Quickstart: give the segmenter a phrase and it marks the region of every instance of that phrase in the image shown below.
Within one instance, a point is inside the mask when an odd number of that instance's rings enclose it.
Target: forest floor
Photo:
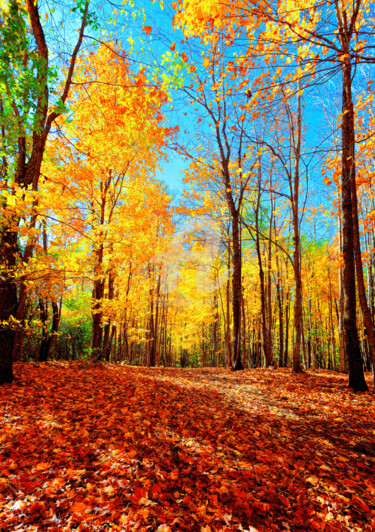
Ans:
[[[159,532],[300,531],[375,531],[375,396],[371,393],[354,394],[346,388],[347,376],[325,371],[292,374],[290,370],[254,369],[234,373],[225,369],[173,369],[49,362],[45,364],[15,364],[18,382],[0,387],[0,531],[155,531]],[[371,376],[367,375],[369,386],[373,389]]]

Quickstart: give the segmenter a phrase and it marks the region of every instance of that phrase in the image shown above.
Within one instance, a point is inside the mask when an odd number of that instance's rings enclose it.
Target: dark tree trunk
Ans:
[[[354,132],[353,111],[351,93],[351,68],[350,63],[343,63],[342,130],[342,180],[341,185],[342,205],[343,276],[344,316],[343,320],[345,339],[345,348],[348,359],[349,373],[349,387],[356,391],[366,391],[368,388],[364,378],[363,368],[356,321],[356,282],[354,248],[352,197],[351,179],[355,179],[355,167],[351,155],[354,151]]]
[[[374,328],[371,314],[371,310],[368,304],[366,293],[361,252],[360,237],[358,214],[358,207],[356,181],[355,154],[355,135],[354,112],[350,84],[346,90],[349,100],[349,111],[347,119],[349,123],[349,130],[351,137],[351,147],[349,159],[352,208],[353,228],[353,239],[355,262],[355,266],[359,300],[364,323],[365,331],[368,341],[368,345],[370,357],[369,357],[372,362],[374,379],[375,377],[375,339]]]
[[[261,195],[260,186],[261,181],[259,176],[258,183],[258,192],[257,201],[255,209],[255,240],[258,263],[260,287],[261,311],[262,327],[263,350],[265,358],[265,363],[266,367],[272,365],[272,356],[271,339],[267,316],[268,316],[265,283],[265,279],[262,261],[260,245],[259,226],[259,218],[260,196]]]
[[[51,345],[53,344],[52,356],[54,359],[56,346],[57,339],[57,335],[59,328],[61,313],[61,307],[62,301],[60,301],[60,309],[57,302],[56,301],[52,301],[52,318],[51,339]]]
[[[244,367],[248,367],[248,345],[247,334],[246,319],[247,319],[245,306],[244,289],[242,286],[241,295],[242,317],[242,356]]]
[[[284,331],[283,308],[283,302],[281,285],[280,280],[280,273],[278,270],[278,276],[276,288],[277,288],[278,314],[279,312],[279,367],[284,367],[284,361],[283,357],[284,349]],[[277,261],[278,266],[278,260]]]
[[[218,325],[219,319],[218,304],[217,295],[218,294],[214,293],[213,300],[213,310],[214,320],[212,324],[212,357],[214,362],[214,366],[219,366],[218,351]]]
[[[154,358],[154,365],[159,364],[160,358],[160,333],[159,329],[160,329],[159,325],[160,319],[160,311],[161,299],[160,295],[161,283],[161,275],[159,271],[159,273],[156,292],[155,309],[154,332],[153,342]]]
[[[241,310],[241,248],[238,212],[236,215],[232,216],[232,232],[233,254],[232,298],[233,318],[233,351],[234,359],[233,370],[235,371],[244,369],[242,361],[240,345]]]
[[[41,363],[47,361],[49,352],[50,342],[50,338],[48,328],[48,303],[41,300],[39,301],[40,315],[40,319],[42,323],[42,339],[40,343],[39,352],[39,356],[38,358]]]
[[[92,349],[92,358],[95,362],[100,359],[102,354],[103,332],[102,325],[102,317],[103,315],[101,307],[101,301],[103,297],[104,293],[104,282],[101,278],[94,281],[93,298],[93,303],[92,316],[93,320],[92,325],[92,341],[91,345]]]
[[[151,267],[149,262],[148,267],[148,273],[150,285],[149,296],[150,311],[149,326],[149,335],[148,358],[148,363],[151,367],[155,367],[156,363],[156,356],[155,333],[156,335],[155,327],[154,304],[154,285],[153,287],[154,279],[154,269],[151,276]]]
[[[284,355],[283,360],[284,362],[284,366],[286,367],[288,366],[288,362],[289,340],[289,330],[290,308],[290,294],[288,289],[286,296],[285,318],[285,338]]]
[[[228,272],[228,278],[226,284],[226,308],[225,331],[225,342],[226,364],[227,367],[231,367],[232,363],[231,335],[230,322],[231,322],[230,303],[230,279],[229,281],[231,246],[229,241],[228,244],[228,262],[227,266]]]
[[[105,361],[109,361],[110,342],[111,324],[111,320],[108,321],[110,322],[106,322],[104,327],[103,330],[103,342],[102,357]]]
[[[293,182],[290,186],[291,191],[292,203],[293,237],[294,248],[293,251],[293,264],[295,283],[294,321],[295,341],[293,352],[292,366],[294,372],[302,372],[301,359],[301,345],[303,332],[302,297],[301,257],[301,246],[299,224],[299,196],[300,192],[299,188],[300,180],[300,162],[301,152],[302,130],[301,96],[299,92],[297,95],[297,118],[296,131],[297,135],[296,144],[294,148],[295,160]]]
[[[104,329],[103,352],[104,358],[108,363],[110,356],[112,341],[112,332],[111,319],[105,326]],[[115,296],[114,289],[115,276],[113,269],[110,269],[108,276],[108,293],[107,300],[113,300]],[[113,249],[110,251],[113,252]]]
[[[6,383],[10,383],[14,380],[13,369],[13,359],[12,354],[15,331],[11,326],[1,325],[0,332],[0,385]],[[9,319],[15,311],[17,304],[17,291],[15,283],[5,280],[0,282],[0,322],[9,322]]]
[[[15,253],[17,249],[17,233],[9,231],[5,227],[1,236],[0,261],[2,268],[1,276],[4,278],[0,280],[0,323],[5,325],[0,325],[0,385],[6,383],[10,383],[14,380],[13,369],[13,346],[15,335],[15,329],[11,326],[10,321],[11,317],[15,315],[17,307],[17,287],[12,278],[12,272],[15,266]]]

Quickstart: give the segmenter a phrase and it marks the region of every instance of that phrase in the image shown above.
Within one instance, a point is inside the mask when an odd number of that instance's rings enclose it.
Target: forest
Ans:
[[[375,531],[375,450],[375,199],[374,170],[375,138],[374,63],[375,7],[371,0],[179,0],[169,3],[147,0],[0,0],[0,493],[0,531],[76,530],[209,531]]]

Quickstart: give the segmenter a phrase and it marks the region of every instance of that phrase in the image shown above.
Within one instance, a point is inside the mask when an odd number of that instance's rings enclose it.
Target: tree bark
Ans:
[[[13,367],[13,359],[12,354],[15,331],[11,324],[2,324],[0,330],[0,385],[6,383],[10,383],[14,380]],[[5,279],[0,282],[0,323],[9,322],[9,319],[15,311],[17,304],[17,292],[16,285],[10,280]]]
[[[241,355],[240,333],[241,323],[241,245],[240,238],[239,217],[238,212],[232,214],[232,233],[233,255],[232,297],[233,319],[233,353],[234,359],[233,370],[235,371],[244,369]]]
[[[227,262],[228,278],[226,284],[226,309],[225,332],[225,341],[226,363],[227,367],[231,367],[232,363],[231,335],[231,330],[230,325],[231,321],[230,306],[230,264],[231,260],[230,256],[231,246],[229,241],[228,243],[228,264]]]
[[[154,267],[151,272],[151,265],[148,263],[148,272],[150,285],[149,294],[150,311],[149,326],[149,343],[148,364],[153,368],[156,364],[156,348],[158,320],[158,308],[160,288],[160,273],[158,278],[156,294],[156,299],[155,296],[155,292],[153,284],[155,280],[154,271]]]
[[[43,362],[47,361],[48,357],[49,348],[50,340],[48,329],[48,301],[39,300],[40,315],[40,319],[42,323],[42,339],[40,343],[39,352],[39,362]]]
[[[353,107],[351,93],[351,66],[348,61],[342,65],[343,88],[342,103],[342,124],[341,128],[342,138],[342,178],[341,182],[342,206],[343,269],[344,320],[345,348],[348,359],[349,373],[349,387],[356,391],[367,391],[368,388],[364,378],[363,368],[356,319],[356,282],[354,248],[353,219],[352,179],[355,185],[354,146],[354,124]]]
[[[92,298],[92,340],[91,344],[92,352],[92,360],[97,361],[101,358],[102,352],[102,340],[103,336],[102,323],[103,314],[102,309],[102,300],[104,296],[104,281],[102,272],[103,254],[103,244],[100,244],[98,249],[96,250],[95,273],[95,277]]]
[[[262,327],[263,349],[266,368],[272,364],[272,355],[270,337],[270,332],[268,327],[267,312],[267,304],[266,295],[264,273],[260,245],[259,213],[260,203],[260,189],[258,188],[257,200],[254,212],[255,216],[255,240],[259,274],[260,288],[261,309]],[[260,177],[258,180],[258,186],[260,186]]]
[[[302,289],[301,266],[301,248],[299,226],[299,196],[300,192],[299,188],[300,176],[299,171],[301,151],[302,131],[301,98],[300,93],[297,94],[297,117],[295,146],[294,148],[295,158],[293,182],[291,185],[292,209],[294,250],[293,251],[293,264],[295,283],[294,325],[295,335],[292,364],[294,372],[302,372],[301,359],[302,325]]]
[[[288,289],[287,291],[285,301],[286,301],[285,316],[285,337],[284,356],[283,358],[284,362],[284,366],[287,367],[288,366],[289,344],[289,332],[290,310],[290,293]]]
[[[350,64],[347,65],[349,71],[344,74],[345,84],[344,88],[346,101],[346,106],[349,111],[343,119],[343,127],[345,119],[346,134],[350,140],[348,161],[350,176],[353,228],[353,239],[356,277],[357,283],[359,300],[369,347],[373,370],[375,384],[375,336],[373,323],[371,314],[371,310],[368,304],[366,293],[361,251],[358,212],[358,205],[356,181],[355,154],[355,135],[354,108],[352,100],[351,87],[351,79]]]

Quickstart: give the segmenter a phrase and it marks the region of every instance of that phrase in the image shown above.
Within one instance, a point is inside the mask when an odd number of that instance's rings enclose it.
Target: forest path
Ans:
[[[16,364],[19,382],[0,388],[0,517],[0,531],[45,531],[58,532],[67,530],[167,532],[187,531],[198,532],[263,531],[342,531],[369,532],[375,530],[375,403],[373,394],[354,394],[346,389],[347,376],[324,372],[295,375],[289,370],[249,370],[234,373],[225,369],[148,368],[113,365],[50,362],[46,364]]]

